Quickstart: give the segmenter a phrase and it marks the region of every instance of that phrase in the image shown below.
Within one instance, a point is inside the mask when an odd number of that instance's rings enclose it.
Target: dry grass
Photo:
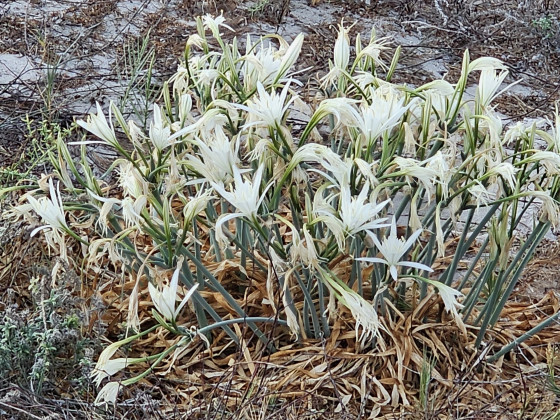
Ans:
[[[49,386],[41,396],[15,383],[15,378],[3,378],[1,385],[0,413],[8,418],[106,418],[109,414],[117,418],[297,419],[332,418],[366,418],[375,414],[386,419],[491,418],[540,418],[559,410],[558,392],[551,386],[558,371],[558,337],[560,326],[556,324],[523,343],[519,348],[492,364],[485,363],[484,355],[493,353],[560,309],[560,301],[551,290],[541,300],[512,303],[507,306],[497,326],[488,333],[482,351],[474,349],[477,330],[467,325],[462,327],[444,316],[442,304],[436,296],[428,296],[414,310],[403,311],[393,307],[394,317],[382,319],[385,328],[374,349],[360,349],[355,336],[351,313],[343,313],[333,327],[331,336],[322,340],[292,341],[287,332],[274,331],[277,352],[269,353],[250,331],[240,326],[236,332],[245,339],[237,349],[223,333],[214,334],[210,349],[200,340],[137,385],[126,389],[120,403],[109,413],[93,407],[93,386],[85,384],[78,388],[70,379],[68,371],[55,371]],[[134,285],[134,281],[122,281],[113,274],[115,268],[107,267],[106,271],[83,273],[81,290],[74,290],[88,316],[82,327],[82,335],[99,340],[103,334],[112,341],[124,334],[128,294]],[[21,227],[4,233],[0,269],[4,305],[11,299],[33,312],[33,305],[26,288],[35,266],[46,263],[46,252],[39,240],[29,240]],[[160,329],[135,344],[128,356],[147,355],[169,346],[175,338]],[[259,308],[266,291],[262,289],[265,279],[249,276],[247,288],[238,298],[246,297],[245,308]],[[209,267],[221,271],[220,277],[224,285],[232,288],[238,281],[239,268],[234,262],[222,267]],[[420,407],[420,371],[430,361],[434,364],[427,390],[427,406]],[[146,293],[140,296],[140,319],[150,322],[151,301]],[[219,302],[219,296],[204,295],[209,302]],[[223,304],[220,315],[227,316],[228,307]]]

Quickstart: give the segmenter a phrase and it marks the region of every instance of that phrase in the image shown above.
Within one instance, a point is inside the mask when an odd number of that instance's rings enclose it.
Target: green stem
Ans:
[[[549,318],[543,321],[533,328],[519,337],[515,339],[510,343],[502,348],[499,352],[492,356],[488,359],[488,363],[492,363],[494,362],[507,353],[548,326],[553,322],[555,322],[560,316],[560,312],[558,312]]]

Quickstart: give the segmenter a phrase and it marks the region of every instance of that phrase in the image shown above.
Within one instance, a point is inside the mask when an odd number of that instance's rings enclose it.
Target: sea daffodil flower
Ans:
[[[439,293],[442,298],[444,305],[446,311],[451,313],[455,317],[459,317],[458,309],[460,309],[464,306],[458,302],[457,303],[457,298],[464,295],[459,291],[438,281],[422,278],[422,280],[426,282],[431,284],[437,288]]]
[[[182,263],[182,259],[175,270],[169,285],[163,286],[161,290],[150,282],[148,285],[149,293],[157,311],[168,321],[175,322],[176,319],[179,313],[184,306],[198,287],[198,283],[195,284],[187,293],[177,308],[176,306],[178,283]]]
[[[331,69],[327,75],[323,77],[322,81],[324,85],[328,85],[337,81],[347,70],[350,58],[350,48],[349,31],[351,27],[347,28],[344,27],[344,23],[342,20],[338,27],[338,35],[334,45],[333,60],[334,61],[331,65]]]
[[[390,274],[394,280],[398,279],[397,266],[403,266],[410,267],[430,272],[434,271],[425,264],[409,261],[401,261],[401,259],[412,245],[416,241],[423,230],[417,230],[406,240],[397,237],[397,229],[395,220],[392,221],[391,227],[391,231],[389,236],[385,238],[380,242],[375,234],[368,232],[368,234],[383,257],[384,258],[372,257],[365,257],[355,259],[360,261],[385,264],[389,267]]]
[[[103,112],[99,103],[96,104],[97,111],[97,115],[92,113],[88,116],[87,121],[79,120],[76,123],[91,133],[113,146],[119,146],[111,120],[111,112],[109,112],[109,123],[107,120]]]
[[[275,128],[279,127],[283,122],[286,112],[291,104],[296,99],[293,97],[287,101],[287,97],[289,90],[289,82],[285,85],[280,94],[275,91],[268,93],[260,81],[256,83],[258,96],[250,100],[247,106],[243,105],[235,105],[240,108],[250,113],[251,117],[251,122],[246,123],[245,127],[263,124],[268,127]]]
[[[232,31],[234,29],[224,23],[226,19],[222,15],[214,17],[213,18],[211,14],[207,14],[201,18],[205,29],[210,29],[212,33],[215,38],[219,38],[220,34],[219,27],[224,27]]]
[[[156,104],[154,104],[153,111],[153,120],[150,124],[149,135],[150,139],[155,147],[161,151],[173,143],[169,140],[171,133],[170,126],[165,126],[164,123],[160,107]]]
[[[96,405],[111,404],[115,404],[121,385],[117,382],[109,382],[100,390],[95,400],[94,404]]]
[[[49,186],[50,198],[46,197],[40,197],[38,200],[31,195],[26,196],[31,207],[41,218],[46,224],[36,229],[31,233],[31,237],[41,230],[49,228],[61,231],[69,230],[65,220],[65,216],[59,186],[55,189],[52,179],[49,179]]]
[[[259,192],[264,169],[264,165],[261,165],[257,170],[252,181],[243,179],[240,168],[233,166],[234,183],[234,187],[232,191],[228,191],[222,183],[212,183],[213,188],[227,201],[231,204],[238,210],[236,213],[222,214],[218,219],[216,223],[216,239],[222,244],[226,242],[222,229],[222,225],[228,221],[238,217],[246,217],[251,220],[254,220],[265,196],[266,192],[272,184],[268,184],[261,195]]]
[[[356,333],[356,337],[362,346],[375,337],[383,326],[380,321],[375,307],[356,292],[351,289],[334,275],[331,272],[319,267],[317,267],[322,279],[331,290],[339,301],[350,310],[356,322],[355,329]],[[358,332],[361,326],[362,332]]]
[[[338,214],[332,206],[323,204],[319,201],[315,200],[318,208],[314,208],[314,212],[319,215],[316,221],[323,221],[334,234],[340,249],[344,250],[344,241],[347,235],[354,235],[362,231],[367,231],[378,228],[387,226],[385,223],[386,218],[377,218],[378,214],[387,204],[391,200],[387,200],[381,203],[365,203],[368,197],[369,187],[369,183],[365,183],[358,197],[352,197],[349,185],[345,185],[341,186],[340,199],[340,207]]]
[[[103,380],[108,377],[112,376],[125,368],[130,365],[136,363],[140,362],[144,362],[147,358],[117,358],[108,360],[101,369],[95,368],[92,373],[92,378],[98,387]]]

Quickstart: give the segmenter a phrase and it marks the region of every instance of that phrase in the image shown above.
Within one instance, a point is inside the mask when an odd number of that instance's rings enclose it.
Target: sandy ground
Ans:
[[[523,2],[493,1],[496,7],[487,7],[489,2],[473,1],[457,1],[446,7],[443,1],[375,1],[370,3],[355,1],[324,1],[312,8],[305,0],[254,2],[243,1],[131,0],[106,0],[91,2],[84,0],[17,0],[0,4],[0,94],[2,98],[2,125],[10,122],[22,112],[33,112],[42,107],[47,97],[51,111],[63,119],[82,115],[90,110],[95,101],[106,103],[122,96],[130,75],[130,63],[126,56],[149,34],[149,46],[156,50],[155,84],[162,83],[175,69],[188,35],[194,31],[194,16],[222,11],[240,39],[248,33],[256,36],[276,32],[289,39],[302,32],[307,36],[306,49],[299,64],[320,72],[324,70],[331,54],[337,24],[342,17],[366,38],[373,27],[380,36],[391,38],[394,45],[402,45],[404,50],[398,75],[412,85],[444,76],[452,82],[459,71],[462,52],[469,47],[472,56],[491,55],[502,59],[511,67],[512,79],[524,79],[512,92],[512,98],[503,107],[510,118],[518,118],[530,113],[531,107],[548,108],[557,97],[556,68],[559,52],[557,2],[527,1]],[[51,92],[45,92],[49,78],[54,86]]]

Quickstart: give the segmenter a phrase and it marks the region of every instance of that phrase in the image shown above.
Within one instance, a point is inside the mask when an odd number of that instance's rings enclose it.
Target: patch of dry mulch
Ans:
[[[1,382],[0,411],[16,417],[24,412],[30,418],[99,418],[110,414],[118,418],[175,418],[286,418],[366,418],[373,416],[390,419],[427,418],[539,418],[560,408],[560,401],[554,378],[558,373],[560,323],[553,324],[493,363],[487,363],[485,359],[560,309],[560,300],[552,290],[539,300],[529,299],[508,304],[495,328],[488,331],[481,349],[473,348],[478,328],[456,322],[445,313],[439,297],[431,295],[406,312],[393,306],[382,322],[384,327],[374,347],[361,348],[356,339],[353,317],[342,306],[328,338],[294,340],[286,329],[274,325],[264,330],[278,351],[272,353],[242,324],[234,328],[241,340],[241,347],[235,347],[223,332],[215,332],[210,347],[198,338],[179,355],[173,363],[169,360],[138,384],[125,389],[116,407],[107,412],[93,406],[94,388],[74,389],[60,376],[49,392],[40,396],[10,382]],[[81,289],[74,291],[84,303],[90,321],[82,327],[82,334],[100,337],[101,332],[111,343],[123,337],[129,297],[136,280],[118,276],[119,268],[105,264],[104,269],[84,272]],[[38,237],[30,241],[21,226],[3,237],[0,260],[0,285],[17,293],[2,294],[0,301],[5,302],[14,297],[22,308],[30,306],[32,300],[26,287],[32,274],[31,267],[45,258],[45,249]],[[261,304],[267,296],[264,275],[247,267],[246,289],[235,296],[251,315],[274,315],[274,310]],[[134,357],[158,353],[178,339],[162,329],[158,329],[119,354]],[[241,279],[238,265],[233,261],[227,264],[209,263],[208,267],[233,294]],[[144,329],[152,325],[151,304],[148,292],[141,287],[138,313]],[[225,319],[235,311],[224,303],[219,294],[206,291],[203,295]],[[428,404],[421,404],[420,372],[431,364],[432,368],[426,390]],[[116,379],[125,379],[148,368],[144,366],[120,374]],[[195,314],[187,311],[181,322],[189,325]],[[544,256],[538,255],[532,268],[537,268]]]

